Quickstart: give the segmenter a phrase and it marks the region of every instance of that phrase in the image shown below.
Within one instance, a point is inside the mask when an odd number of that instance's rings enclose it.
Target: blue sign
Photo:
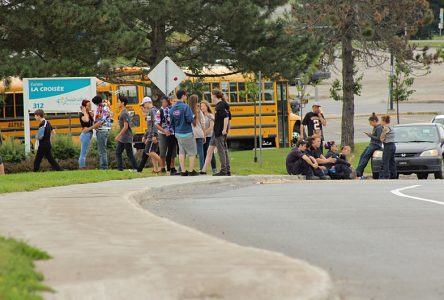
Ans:
[[[89,86],[91,82],[89,78],[87,79],[65,79],[43,80],[29,80],[28,84],[29,86],[29,100],[58,96],[72,92]]]

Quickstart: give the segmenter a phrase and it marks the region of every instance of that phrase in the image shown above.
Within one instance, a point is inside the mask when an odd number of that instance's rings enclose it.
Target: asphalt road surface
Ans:
[[[444,300],[444,181],[418,181],[410,180],[388,181],[306,182],[258,185],[212,193],[211,186],[202,186],[199,194],[185,196],[181,199],[161,199],[145,203],[145,207],[154,213],[218,237],[243,245],[272,250],[307,261],[328,271],[334,280],[341,299]]]

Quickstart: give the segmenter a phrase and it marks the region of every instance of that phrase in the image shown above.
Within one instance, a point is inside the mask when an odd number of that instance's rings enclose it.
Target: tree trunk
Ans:
[[[166,55],[166,46],[167,48],[166,41],[167,43],[166,36],[166,26],[164,21],[156,21],[151,25],[152,29],[152,34],[149,36],[151,44],[151,52],[149,64],[151,69],[157,66],[157,65]],[[152,98],[156,106],[160,106],[160,97],[163,96],[163,92],[161,92],[152,82],[151,86],[152,94]]]
[[[343,96],[342,123],[341,136],[341,145],[344,146],[346,145],[352,147],[354,150],[354,58],[352,42],[352,38],[350,34],[344,33],[342,40],[342,58]]]

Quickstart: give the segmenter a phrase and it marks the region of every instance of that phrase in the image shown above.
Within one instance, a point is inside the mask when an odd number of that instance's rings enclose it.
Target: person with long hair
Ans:
[[[390,115],[386,115],[381,118],[381,124],[383,128],[380,139],[384,146],[382,159],[383,165],[382,163],[382,168],[379,179],[397,179],[397,173],[395,157],[396,150],[395,137],[395,133],[393,129],[390,125]]]
[[[210,141],[214,131],[214,117],[210,103],[205,100],[200,103],[200,108],[204,115],[205,121],[205,127],[206,137],[204,145],[204,157],[205,162],[204,166],[205,170],[202,169],[202,175],[206,175],[206,168],[205,168],[207,156],[208,156],[208,150],[210,146]],[[213,173],[213,174],[217,173],[216,164],[216,159],[212,152],[210,156],[211,158],[211,165]]]
[[[380,138],[383,128],[379,123],[379,119],[375,113],[372,113],[368,120],[370,125],[373,128],[372,133],[363,132],[370,138],[370,143],[365,149],[361,155],[358,165],[356,169],[356,176],[363,179],[364,171],[366,167],[374,152],[382,149],[382,143]]]
[[[189,105],[193,113],[195,121],[192,126],[193,128],[193,134],[196,141],[197,152],[200,164],[200,173],[202,174],[205,160],[204,155],[204,145],[206,137],[205,128],[205,118],[203,113],[200,108],[198,95],[191,95],[189,99]]]
[[[80,136],[81,148],[79,159],[79,169],[82,169],[86,167],[86,158],[88,150],[93,134],[93,129],[98,127],[94,127],[94,115],[91,109],[91,102],[88,100],[83,100],[80,107],[81,111],[80,119],[80,123],[82,127],[82,132]]]

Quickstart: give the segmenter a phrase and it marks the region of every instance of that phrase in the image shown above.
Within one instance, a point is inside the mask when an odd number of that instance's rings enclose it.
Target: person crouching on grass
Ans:
[[[311,180],[328,179],[320,168],[315,159],[311,157],[305,153],[307,149],[307,142],[304,140],[300,140],[296,143],[296,147],[287,155],[286,162],[286,167],[288,175],[299,175],[301,174],[305,176],[307,180]]]
[[[118,170],[123,171],[123,160],[122,155],[124,150],[126,150],[127,155],[130,161],[133,171],[137,171],[137,163],[134,156],[132,144],[133,140],[133,135],[132,130],[130,124],[130,117],[126,106],[128,102],[127,98],[121,95],[120,95],[117,102],[117,105],[120,111],[119,119],[120,133],[114,138],[117,143],[116,150],[116,154],[117,166]]]
[[[142,142],[146,144],[145,148],[145,152],[147,156],[144,156],[139,166],[138,171],[142,172],[146,162],[148,156],[151,159],[153,166],[153,173],[157,174],[161,172],[161,167],[162,163],[161,159],[157,153],[158,148],[159,144],[158,139],[158,131],[156,125],[156,120],[157,108],[153,104],[151,97],[145,97],[140,105],[143,111],[146,115],[147,125],[147,129],[145,134],[142,140]]]
[[[40,169],[40,165],[44,156],[51,165],[52,169],[56,171],[61,171],[61,168],[54,158],[52,154],[52,150],[51,139],[55,135],[55,131],[49,121],[45,120],[44,115],[44,111],[41,109],[37,109],[34,113],[35,118],[39,123],[39,129],[36,138],[38,142],[38,148],[34,163],[34,172],[38,172]]]

